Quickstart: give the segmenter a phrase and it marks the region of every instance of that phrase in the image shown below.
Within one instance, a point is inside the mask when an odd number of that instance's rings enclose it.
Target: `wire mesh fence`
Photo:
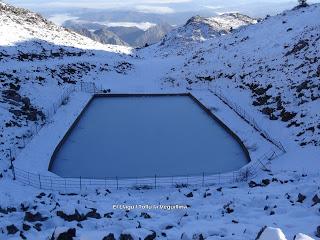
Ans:
[[[70,86],[64,90],[64,92],[59,96],[57,101],[53,103],[50,107],[49,107],[41,111],[45,114],[45,118],[39,121],[33,122],[27,122],[28,125],[25,131],[15,138],[15,145],[14,145],[7,149],[8,153],[8,157],[11,161],[15,159],[21,151],[33,138],[41,130],[43,126],[52,121],[53,117],[59,108],[63,105],[67,104],[69,98],[72,93],[77,92],[83,92],[91,94],[99,93],[104,92],[101,86],[99,89],[94,83],[90,82],[82,82],[77,85]]]
[[[219,88],[215,88],[213,89],[209,89],[210,92],[216,96],[223,102],[228,106],[257,131],[266,139],[274,145],[280,150],[284,153],[287,151],[285,149],[281,142],[275,139],[258,125],[254,118],[247,113],[242,107],[235,103],[230,100],[222,94],[222,90]]]
[[[107,177],[103,179],[87,179],[79,177],[80,178],[64,178],[56,176],[47,176],[26,171],[12,166],[12,170],[13,178],[24,184],[43,190],[57,191],[66,193],[70,193],[94,191],[98,189],[145,189],[171,187],[176,188],[194,186],[204,186],[232,184],[248,181],[258,176],[263,171],[267,171],[267,163],[276,157],[275,151],[271,151],[260,158],[251,162],[239,170],[227,173],[219,174],[209,174],[203,173],[193,176],[176,176],[168,177],[154,176],[139,178],[117,178],[119,177],[111,178]]]
[[[32,140],[33,136],[37,134],[46,123],[51,121],[53,116],[61,105],[66,104],[70,95],[75,92],[83,92],[92,94],[105,93],[109,92],[91,82],[82,82],[69,88],[60,96],[58,101],[49,108],[45,110],[46,119],[45,123],[32,125],[22,136],[14,147],[10,148],[9,151],[11,162],[11,167],[13,178],[24,184],[37,188],[45,190],[58,191],[67,193],[88,191],[101,188],[110,189],[135,188],[136,189],[147,188],[170,187],[203,186],[230,184],[247,181],[254,178],[262,171],[267,169],[265,164],[277,156],[275,152],[272,151],[258,159],[251,162],[239,170],[222,174],[214,174],[202,173],[196,176],[174,176],[170,177],[156,176],[152,176],[141,178],[119,178],[87,179],[81,177],[77,178],[62,178],[54,175],[47,176],[30,172],[14,167],[12,160],[14,160],[18,153]],[[221,92],[215,89],[210,91],[236,112],[241,117],[262,134],[282,151],[285,152],[281,143],[273,139],[264,131],[260,128],[253,118],[249,115],[239,106],[233,103],[223,96]]]

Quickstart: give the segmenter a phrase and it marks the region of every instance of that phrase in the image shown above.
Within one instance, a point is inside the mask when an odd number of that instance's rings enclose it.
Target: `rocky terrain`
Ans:
[[[38,15],[27,10],[0,3],[0,208],[0,239],[209,239],[248,239],[273,240],[296,239],[304,240],[320,238],[319,209],[320,200],[319,177],[320,118],[319,114],[320,70],[319,59],[320,23],[317,19],[320,14],[320,5],[316,4],[291,10],[258,21],[239,14],[229,14],[211,18],[194,17],[183,26],[170,32],[161,42],[141,49],[99,43],[76,33],[57,26]],[[101,188],[91,192],[44,191],[13,179],[11,163],[26,151],[40,153],[44,151],[39,144],[31,150],[30,144],[50,142],[50,138],[41,138],[41,134],[32,136],[30,127],[53,129],[73,115],[79,103],[90,96],[76,92],[65,98],[71,87],[80,85],[85,82],[92,82],[109,92],[174,92],[191,91],[242,137],[251,155],[255,156],[270,146],[262,141],[259,133],[239,117],[226,105],[214,96],[209,90],[218,90],[232,101],[237,103],[271,135],[283,143],[286,153],[268,162],[265,170],[251,181],[227,185],[219,184],[207,186],[180,185],[171,188],[145,189],[113,189]],[[40,166],[31,165],[34,174],[40,174]],[[61,119],[52,118],[56,110]],[[158,206],[158,209],[148,209],[147,205]],[[26,166],[32,159],[24,158]]]

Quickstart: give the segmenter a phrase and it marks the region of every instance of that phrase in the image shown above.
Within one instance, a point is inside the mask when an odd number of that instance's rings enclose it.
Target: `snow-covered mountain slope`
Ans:
[[[24,132],[23,127],[33,122],[43,122],[45,118],[45,112],[61,95],[65,89],[79,81],[84,81],[85,77],[96,72],[114,72],[118,74],[125,74],[127,69],[133,67],[125,60],[130,58],[131,48],[112,45],[104,45],[55,25],[39,15],[24,9],[18,8],[2,3],[0,7],[0,97],[1,140],[2,144],[0,155],[2,159],[10,156],[7,150],[10,145],[14,145]]]
[[[256,24],[257,20],[241,14],[237,13],[230,13],[226,14],[223,14],[216,17],[205,18],[200,16],[196,16],[189,19],[185,25],[176,29],[171,32],[162,40],[161,45],[172,46],[182,44],[186,44],[190,42],[200,42],[211,38],[216,37],[229,33],[235,29],[239,28],[243,26],[251,24]]]
[[[320,13],[320,5],[313,5],[306,8],[299,8],[264,20],[256,24],[239,29],[230,34],[212,38],[202,44],[195,44],[187,48],[177,45],[168,45],[164,50],[159,43],[160,52],[163,56],[178,55],[184,55],[184,61],[176,65],[167,75],[168,86],[173,82],[190,85],[194,85],[209,82],[213,85],[229,86],[233,88],[238,88],[238,92],[244,91],[250,93],[252,99],[251,103],[272,121],[280,121],[284,122],[283,126],[290,129],[293,139],[298,142],[301,146],[309,144],[319,146],[320,126],[319,104],[320,92],[320,65],[319,61],[320,45],[320,22],[316,20]]]
[[[319,27],[320,4],[290,11],[264,20],[254,25],[244,26],[225,34],[231,26],[227,24],[220,33],[204,34],[197,24],[191,26],[189,22],[181,31],[186,34],[176,42],[155,45],[136,51],[129,48],[100,44],[59,27],[28,11],[1,4],[0,11],[0,202],[0,239],[50,239],[53,232],[62,232],[61,226],[76,229],[75,239],[113,239],[112,234],[123,239],[226,239],[234,240],[255,239],[265,225],[275,228],[281,228],[288,239],[293,239],[300,231],[313,237],[320,236],[319,215],[320,194],[318,185],[320,164],[319,157]],[[190,90],[220,118],[239,135],[253,156],[269,148],[270,144],[262,142],[260,135],[207,89],[219,88],[226,97],[241,106],[271,135],[282,142],[288,152],[267,163],[269,170],[254,178],[254,182],[221,186],[191,187],[166,189],[112,190],[100,189],[93,193],[69,194],[40,190],[12,180],[8,148],[21,147],[21,157],[17,161],[23,161],[35,173],[40,173],[40,167],[28,158],[34,151],[43,157],[50,157],[44,147],[52,144],[52,138],[59,138],[59,126],[72,120],[76,113],[88,99],[89,95],[78,93],[73,94],[66,105],[60,107],[54,119],[47,121],[50,109],[69,87],[80,81],[92,81],[114,92],[181,92]],[[170,206],[178,204],[186,205],[188,209],[176,210],[114,209],[113,204],[132,206],[148,204]],[[36,122],[40,124],[46,122],[45,129],[40,132],[26,148],[20,146],[22,135]],[[270,228],[267,233],[260,233],[262,237],[274,234]]]

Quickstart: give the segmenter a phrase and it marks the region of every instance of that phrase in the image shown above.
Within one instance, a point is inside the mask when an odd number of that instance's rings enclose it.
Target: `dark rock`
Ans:
[[[193,193],[191,192],[189,192],[189,193],[185,195],[185,196],[189,198],[193,197]]]
[[[92,211],[88,212],[85,216],[86,218],[90,218],[101,219],[101,215],[99,213],[98,214],[96,209],[92,209]]]
[[[41,223],[37,223],[32,227],[38,231],[41,231],[41,228],[42,224]]]
[[[292,112],[288,112],[284,110],[282,110],[280,114],[281,120],[285,122],[287,122],[293,119],[297,114],[297,113]]]
[[[265,230],[267,227],[268,226],[263,226],[265,227],[262,227],[258,233],[256,238],[255,239],[255,240],[259,240],[262,234]]]
[[[253,188],[258,186],[259,185],[255,182],[251,180],[248,184],[250,188]]]
[[[81,214],[76,210],[75,210],[74,214],[66,214],[62,211],[58,211],[56,212],[57,216],[58,216],[65,220],[66,221],[70,222],[73,221],[78,221],[78,222],[86,220],[88,218],[85,215]]]
[[[286,56],[290,56],[288,55],[293,54],[297,53],[306,47],[309,46],[308,40],[301,40],[296,44],[295,44],[292,50],[288,51],[285,55]]]
[[[119,238],[119,240],[134,240],[134,238],[129,234],[121,234]]]
[[[16,85],[12,83],[10,83],[9,86],[11,90],[19,91],[20,89],[20,85]]]
[[[320,237],[320,225],[318,226],[317,227],[315,234],[319,239]]]
[[[25,235],[24,235],[22,231],[20,231],[19,237],[20,235],[21,239],[26,240],[27,239]]]
[[[116,238],[115,238],[113,233],[109,233],[108,235],[103,238],[103,240],[116,240]]]
[[[30,230],[31,227],[27,224],[23,223],[23,230],[26,231]]]
[[[220,192],[222,191],[222,187],[220,187],[216,189],[219,193]]]
[[[140,216],[141,217],[145,218],[146,219],[150,219],[151,217],[148,213],[142,212]]]
[[[312,199],[313,203],[312,207],[313,206],[320,203],[320,199],[317,194],[315,195],[314,196]]]
[[[112,218],[112,215],[115,213],[112,212],[111,212],[104,214],[104,217],[107,218]]]
[[[156,232],[154,231],[151,232],[153,233],[148,235],[143,239],[146,240],[152,240],[156,239]]]
[[[17,233],[19,231],[17,227],[16,226],[12,224],[12,225],[7,226],[6,228],[9,235],[13,235]]]
[[[198,240],[204,240],[204,238],[202,234],[201,233],[198,237]]]
[[[59,234],[57,238],[54,240],[73,240],[73,239],[76,235],[76,230],[75,228],[71,228],[69,229],[65,232]]]
[[[168,230],[174,227],[175,226],[169,225],[164,228],[167,230]]]
[[[23,97],[21,100],[22,102],[25,106],[25,108],[29,109],[31,105],[31,102],[29,98],[27,97]]]
[[[226,210],[227,213],[229,214],[235,211],[231,208],[229,207],[227,207]]]
[[[45,221],[49,218],[47,217],[42,217],[42,215],[38,212],[34,214],[30,212],[25,212],[24,222],[25,221],[30,222]]]
[[[13,213],[11,212],[16,212],[16,208],[12,207],[13,208],[9,207],[5,209],[4,209],[0,207],[0,213],[4,214]]]
[[[262,182],[263,185],[266,186],[270,184],[270,180],[268,179],[263,179]]]
[[[300,193],[298,194],[298,198],[297,202],[302,203],[303,203],[303,202],[306,198],[306,196]]]

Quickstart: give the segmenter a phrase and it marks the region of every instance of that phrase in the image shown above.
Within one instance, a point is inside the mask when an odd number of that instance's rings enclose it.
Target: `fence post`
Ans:
[[[41,181],[41,177],[40,174],[38,174],[39,184],[40,189],[42,189]]]
[[[53,182],[51,176],[50,179],[51,189],[53,192]]]
[[[66,183],[66,178],[65,181],[65,192],[67,192]]]
[[[233,183],[235,183],[235,177],[234,179],[235,174],[233,170]]]
[[[202,187],[204,187],[204,179],[205,173],[203,171],[202,178]]]
[[[13,175],[13,180],[16,180],[15,170],[12,159],[11,160],[11,167]]]
[[[107,183],[106,185],[107,179],[105,176],[105,182],[104,180],[105,186],[105,190],[107,187]]]
[[[117,191],[119,188],[118,181],[118,177],[116,177],[116,179]]]
[[[219,174],[219,185],[221,183],[220,178],[220,171]]]
[[[156,176],[157,177],[155,174],[154,186],[155,184],[155,190],[157,186],[157,184],[156,186],[157,182],[156,180],[157,180]]]
[[[29,186],[30,184],[31,186],[30,181],[30,175],[29,177],[30,173],[28,172],[27,173]]]
[[[82,191],[82,182],[81,175],[79,181],[80,179],[80,191]]]

